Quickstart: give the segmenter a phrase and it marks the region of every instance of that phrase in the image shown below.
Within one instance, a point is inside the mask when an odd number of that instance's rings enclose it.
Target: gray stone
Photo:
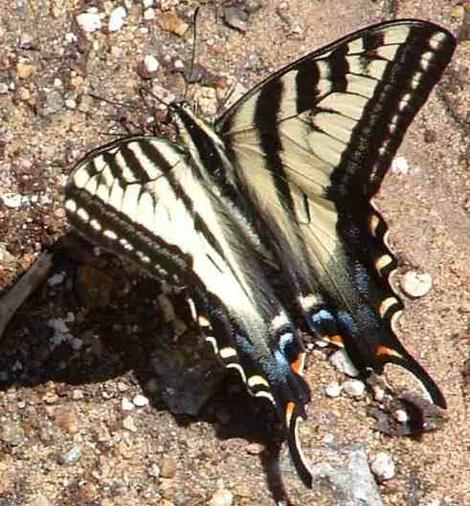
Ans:
[[[361,445],[357,444],[339,446],[331,446],[322,462],[312,466],[313,488],[317,490],[325,490],[325,497],[333,497],[337,506],[383,506],[378,486],[371,472],[365,450]],[[292,464],[284,459],[281,463],[281,469],[295,473]],[[317,453],[314,448],[309,452],[305,452],[308,459],[308,453]]]
[[[339,349],[330,356],[329,359],[330,363],[335,367],[341,372],[346,375],[352,377],[356,377],[360,374],[352,362],[347,353],[344,349]]]
[[[81,449],[77,446],[74,446],[72,449],[65,453],[60,455],[58,460],[62,464],[66,465],[71,466],[75,464],[81,459],[82,455]]]

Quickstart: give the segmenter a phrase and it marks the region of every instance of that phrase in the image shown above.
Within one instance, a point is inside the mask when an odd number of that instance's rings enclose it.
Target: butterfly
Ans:
[[[146,271],[173,286],[186,290],[194,320],[227,368],[237,369],[251,394],[271,400],[283,424],[289,449],[300,478],[310,488],[313,479],[299,440],[299,423],[305,419],[311,391],[303,375],[306,355],[300,329],[345,349],[362,375],[382,375],[385,364],[392,363],[407,369],[419,380],[433,403],[445,409],[446,400],[435,382],[399,341],[393,328],[403,306],[388,280],[398,264],[386,242],[387,226],[371,199],[377,192],[407,128],[450,61],[456,42],[448,31],[432,23],[416,20],[399,20],[367,27],[309,54],[273,74],[242,97],[211,124],[196,116],[186,103],[171,103],[170,114],[178,133],[178,143],[161,136],[134,135],[103,145],[85,156],[75,167],[65,189],[65,205],[71,224],[89,240],[141,266]]]

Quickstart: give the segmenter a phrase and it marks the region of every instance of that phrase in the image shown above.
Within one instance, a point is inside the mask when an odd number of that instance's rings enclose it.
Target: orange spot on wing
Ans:
[[[302,351],[292,363],[291,361],[291,366],[293,370],[296,374],[302,375],[305,363],[305,358],[306,354]]]
[[[389,356],[393,356],[401,358],[403,358],[401,354],[394,350],[388,347],[382,345],[377,348],[376,352],[376,356],[384,356],[382,355]]]
[[[285,413],[286,421],[286,425],[289,426],[295,406],[295,403],[291,401],[289,401],[286,405]]]
[[[334,344],[339,347],[344,347],[344,342],[342,336],[338,335],[334,335],[332,336],[328,336],[327,339],[333,344]]]

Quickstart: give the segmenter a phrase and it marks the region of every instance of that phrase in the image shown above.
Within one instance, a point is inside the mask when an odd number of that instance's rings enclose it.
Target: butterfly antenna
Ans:
[[[185,80],[185,88],[183,96],[183,101],[186,101],[187,92],[188,90],[189,82],[191,82],[194,71],[195,62],[196,54],[197,30],[197,18],[199,11],[199,6],[197,6],[194,12],[193,17],[193,32],[192,51],[189,78]]]
[[[124,108],[131,108],[135,109],[136,107],[129,104],[127,104],[102,97],[93,93],[88,93],[85,95],[89,96],[95,100],[106,103],[110,105],[111,105]]]
[[[141,132],[142,128],[136,123],[126,117],[125,113],[117,113],[118,118],[113,118],[127,134],[134,134],[137,132]],[[116,101],[102,97],[93,93],[87,93],[87,95],[96,100],[118,108],[125,111],[131,109],[135,110],[138,108],[130,104],[126,104],[122,102]],[[114,136],[119,136],[119,133],[111,133],[111,128],[103,135]]]

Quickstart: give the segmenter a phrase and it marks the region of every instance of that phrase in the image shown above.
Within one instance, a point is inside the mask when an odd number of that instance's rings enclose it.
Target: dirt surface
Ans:
[[[176,339],[158,285],[106,255],[95,255],[92,249],[69,234],[61,201],[64,183],[74,163],[89,150],[109,140],[121,121],[141,125],[160,111],[147,111],[136,90],[146,82],[161,99],[181,98],[186,90],[180,68],[188,70],[193,45],[190,29],[183,33],[197,3],[163,0],[144,12],[152,2],[125,1],[126,23],[116,31],[109,31],[110,14],[120,3],[71,0],[12,2],[0,0],[0,290],[8,291],[45,248],[54,248],[54,266],[47,279],[18,312],[0,340],[0,506],[119,505],[267,505],[276,503],[345,505],[326,478],[307,492],[299,482],[288,459],[276,419],[263,402],[249,398],[236,376],[226,375],[181,314]],[[202,1],[198,22],[196,62],[203,81],[189,87],[187,98],[197,100],[203,113],[212,113],[235,81],[238,93],[293,58],[366,25],[386,19],[416,17],[440,23],[460,36],[459,47],[443,80],[409,130],[399,154],[408,160],[409,170],[389,172],[377,200],[391,228],[390,241],[400,261],[399,275],[411,269],[432,274],[433,288],[423,299],[405,300],[406,310],[400,322],[401,339],[441,386],[449,403],[446,425],[417,439],[388,437],[374,430],[374,419],[367,415],[372,398],[327,397],[324,387],[346,379],[328,363],[326,351],[316,350],[309,354],[308,378],[313,392],[309,419],[301,435],[313,463],[327,462],[332,451],[346,451],[357,443],[371,462],[379,451],[386,451],[396,464],[396,476],[378,485],[383,504],[417,506],[470,505],[470,172],[468,139],[470,134],[470,4],[443,0],[332,0],[277,2],[252,0],[246,3],[247,20],[231,18],[245,33],[223,23],[224,6]],[[91,6],[96,7],[103,27],[85,34],[76,19]],[[153,55],[161,65],[153,74],[142,62],[146,55]],[[111,105],[89,97],[89,92],[127,105]],[[279,479],[278,460],[285,484]]]

